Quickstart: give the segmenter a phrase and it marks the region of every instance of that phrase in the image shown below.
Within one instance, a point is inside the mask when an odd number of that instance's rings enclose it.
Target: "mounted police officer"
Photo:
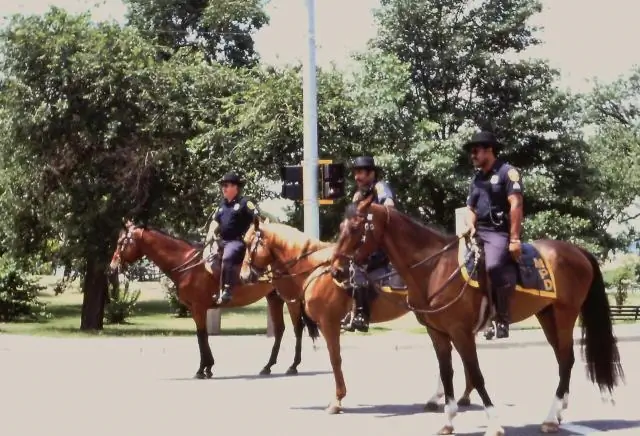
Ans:
[[[259,210],[253,202],[241,195],[241,189],[244,185],[244,181],[235,173],[229,172],[219,181],[222,191],[223,199],[220,203],[211,225],[210,234],[212,230],[219,237],[218,250],[222,252],[221,291],[217,304],[227,303],[231,300],[233,288],[239,280],[239,273],[246,249],[243,239],[246,232],[253,221],[259,219],[260,214]]]
[[[476,173],[471,183],[467,200],[468,214],[468,225],[472,236],[476,236],[484,247],[486,267],[496,299],[496,338],[505,338],[509,336],[509,325],[510,321],[509,310],[510,298],[515,289],[517,277],[517,262],[521,255],[521,243],[520,238],[523,215],[523,184],[520,173],[517,169],[496,157],[503,147],[492,132],[483,131],[474,134],[470,141],[464,144],[464,150],[470,154]]]
[[[354,203],[372,193],[374,197],[373,202],[395,208],[395,196],[387,183],[379,179],[380,168],[376,166],[374,158],[369,156],[360,156],[355,159],[351,168],[358,188],[352,199]],[[358,330],[364,332],[368,331],[369,321],[368,292],[371,285],[361,270],[351,265],[351,278],[355,302],[355,313],[352,319],[350,311],[343,321],[343,329],[350,331]],[[391,274],[393,270],[385,253],[381,250],[374,253],[368,258],[366,268],[367,274],[372,281],[381,276]],[[389,280],[395,288],[405,287],[398,274],[390,276]]]

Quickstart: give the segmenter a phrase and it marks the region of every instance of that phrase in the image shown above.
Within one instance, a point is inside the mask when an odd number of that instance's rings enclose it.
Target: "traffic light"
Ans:
[[[280,168],[280,172],[282,183],[282,191],[281,193],[282,197],[291,200],[303,200],[303,173],[302,166],[285,166]]]
[[[341,198],[345,196],[345,165],[342,163],[328,163],[320,165],[321,184],[321,199],[328,199],[332,200]]]

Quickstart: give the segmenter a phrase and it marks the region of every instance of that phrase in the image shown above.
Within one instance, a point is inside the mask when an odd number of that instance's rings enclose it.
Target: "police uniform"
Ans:
[[[213,219],[219,224],[216,231],[220,239],[218,247],[222,253],[221,260],[222,264],[221,279],[221,291],[219,303],[228,302],[231,298],[231,291],[238,281],[240,267],[244,257],[246,249],[243,238],[246,232],[252,223],[259,215],[259,210],[252,201],[238,194],[235,198],[229,201],[225,199],[221,201]],[[233,183],[241,187],[244,183],[235,173],[229,173],[221,179],[219,183]]]
[[[368,292],[370,288],[370,284],[365,275],[359,268],[355,268],[352,264],[350,274],[356,305],[356,312],[352,320],[350,312],[343,321],[343,327],[347,330],[352,331],[356,329],[366,332],[368,328],[369,308],[367,302]],[[367,274],[371,280],[376,280],[376,278],[390,273],[392,269],[390,262],[386,254],[381,250],[377,250],[368,257],[366,265]],[[377,180],[377,173],[371,188],[374,204],[384,204],[389,199],[395,202],[395,196],[389,185],[383,181]],[[373,158],[368,156],[362,156],[355,159],[351,170],[362,169],[368,169],[378,171],[378,169]],[[397,274],[395,276],[391,276],[391,281],[398,282],[394,287],[403,287],[404,285]],[[362,193],[358,192],[353,196],[356,202]]]
[[[518,170],[512,166],[500,160],[496,159],[491,169],[485,174],[481,169],[477,171],[470,184],[469,193],[466,204],[475,211],[477,217],[476,228],[476,236],[483,245],[485,256],[485,263],[496,297],[497,320],[508,336],[509,314],[509,299],[515,289],[517,277],[517,264],[509,253],[510,233],[510,206],[508,198],[511,194],[523,194],[523,183]],[[469,149],[475,145],[490,145],[496,149],[501,146],[492,134],[483,133],[475,135],[471,141],[465,144],[465,149]]]

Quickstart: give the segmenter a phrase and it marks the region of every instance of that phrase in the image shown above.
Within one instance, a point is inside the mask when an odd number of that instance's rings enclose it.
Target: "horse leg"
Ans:
[[[447,422],[438,433],[440,435],[449,435],[454,433],[453,419],[457,413],[458,407],[454,397],[453,378],[452,353],[452,347],[451,342],[448,336],[431,328],[427,328],[428,332],[433,344],[436,354],[439,366],[440,373],[440,377],[443,387],[445,399],[445,404],[444,411],[446,416]]]
[[[340,348],[340,320],[331,321],[330,319],[324,318],[320,324],[321,330],[326,342],[336,386],[335,399],[331,401],[326,410],[329,414],[339,414],[342,410],[342,401],[346,395],[347,391],[341,366],[342,362]]]
[[[266,296],[269,314],[273,323],[274,331],[274,341],[269,360],[259,374],[262,375],[267,375],[271,374],[271,367],[276,363],[285,329],[283,312],[284,308],[284,302],[274,289],[273,291]]]
[[[287,306],[294,329],[295,337],[295,353],[293,362],[286,372],[287,375],[298,375],[297,367],[301,362],[301,353],[302,339],[304,327],[304,323],[302,317],[302,309],[301,302],[297,301],[292,303],[287,303]]]
[[[477,391],[483,403],[489,422],[484,436],[503,436],[505,433],[498,420],[498,415],[486,389],[483,375],[480,368],[474,333],[470,331],[468,332],[462,332],[454,337],[454,345],[461,357],[470,379],[473,386]]]
[[[547,416],[542,425],[540,430],[544,433],[557,433],[562,419],[562,411],[568,407],[568,402],[570,379],[571,373],[575,360],[573,345],[573,326],[578,316],[577,311],[574,316],[572,313],[568,313],[569,309],[564,310],[550,306],[536,315],[550,344],[553,348],[558,363],[559,373],[559,382]]]
[[[426,412],[427,411],[438,411],[438,405],[439,401],[444,395],[444,389],[441,377],[438,374],[438,384],[436,392],[432,396],[427,402],[424,408]],[[465,376],[465,380],[466,384],[464,393],[460,398],[457,403],[459,407],[465,407],[470,406],[471,402],[470,399],[470,395],[474,388],[470,378],[468,368],[464,365]]]
[[[206,328],[206,308],[201,308],[193,305],[192,310],[192,316],[196,325],[196,332],[200,355],[200,366],[194,377],[198,379],[211,378],[212,376],[212,368],[215,362],[208,340],[208,334]]]

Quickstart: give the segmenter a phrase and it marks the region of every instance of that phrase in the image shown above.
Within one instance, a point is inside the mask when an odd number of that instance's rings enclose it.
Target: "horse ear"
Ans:
[[[253,221],[254,226],[254,230],[257,231],[259,230],[260,220],[259,216],[255,215]]]
[[[357,205],[357,209],[359,213],[363,213],[368,209],[372,202],[374,197],[372,192],[370,192],[368,196],[364,198],[362,198],[360,202]]]

